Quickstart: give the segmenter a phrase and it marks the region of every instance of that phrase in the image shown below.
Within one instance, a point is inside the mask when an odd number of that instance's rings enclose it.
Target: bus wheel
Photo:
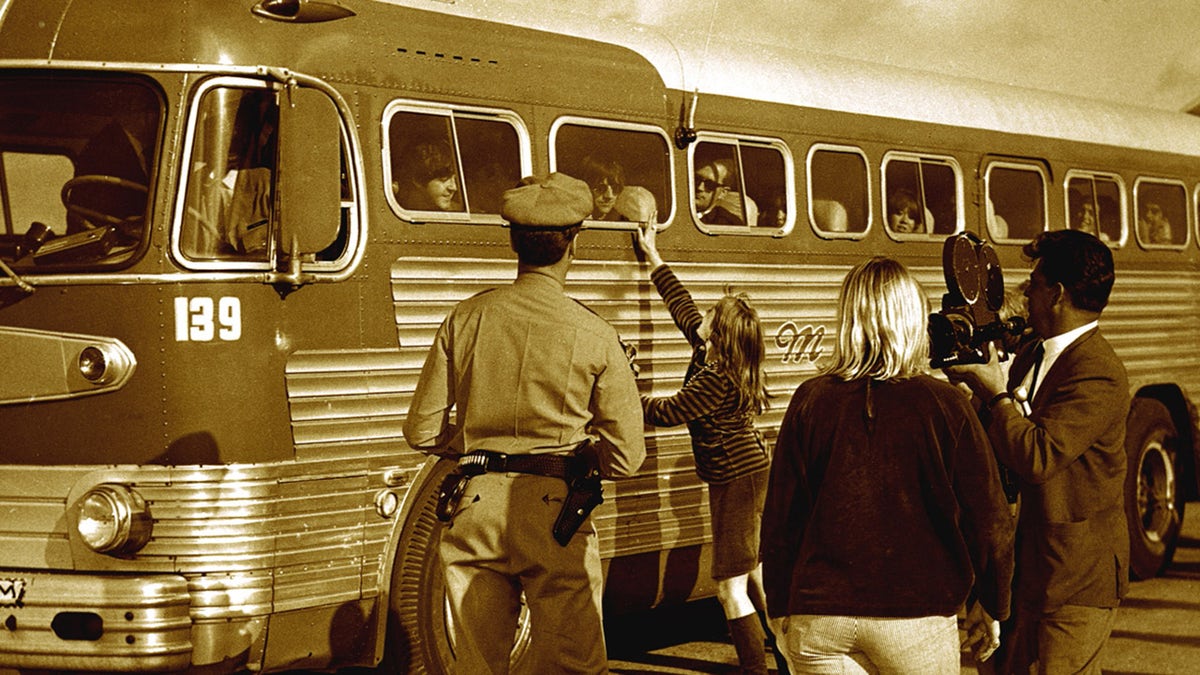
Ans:
[[[384,659],[379,668],[380,673],[408,673],[412,675],[454,675],[454,663],[453,624],[445,589],[445,581],[437,552],[444,524],[436,518],[437,492],[444,476],[455,467],[454,461],[440,461],[428,480],[420,487],[400,537],[390,585],[387,636]],[[530,642],[529,615],[522,596],[521,610],[510,664],[515,671],[525,662]]]
[[[1130,534],[1131,554],[1130,558],[1131,574],[1136,579],[1147,579],[1158,575],[1169,563],[1174,553],[1182,524],[1185,503],[1179,493],[1175,463],[1178,435],[1167,408],[1159,401],[1146,398],[1134,398],[1127,422],[1126,445],[1128,468],[1126,480],[1126,511]]]

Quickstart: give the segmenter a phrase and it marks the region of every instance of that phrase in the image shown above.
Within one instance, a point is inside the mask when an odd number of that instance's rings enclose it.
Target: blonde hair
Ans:
[[[769,393],[767,392],[763,364],[765,345],[762,328],[757,311],[750,305],[748,296],[743,293],[734,294],[727,287],[725,293],[714,306],[709,340],[712,358],[735,382],[741,395],[743,412],[762,413],[768,406]]]
[[[887,257],[874,257],[856,266],[845,276],[839,297],[837,342],[832,362],[825,371],[847,381],[866,377],[878,380],[893,380],[904,379],[928,372],[929,342],[927,329],[929,309],[928,298],[917,281],[901,263]]]

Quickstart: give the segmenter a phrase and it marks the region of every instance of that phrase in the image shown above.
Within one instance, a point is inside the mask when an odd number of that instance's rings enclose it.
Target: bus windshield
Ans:
[[[147,81],[76,73],[23,73],[18,71],[0,75],[0,258],[15,268],[42,271],[118,266],[131,261],[149,230],[146,226],[163,108],[159,94]]]

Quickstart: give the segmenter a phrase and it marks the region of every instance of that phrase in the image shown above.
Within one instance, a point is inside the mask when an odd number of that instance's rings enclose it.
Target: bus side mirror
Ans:
[[[279,221],[281,228],[277,249],[287,256],[297,251],[302,256],[318,253],[334,241],[341,226],[341,148],[340,119],[333,101],[321,91],[309,88],[296,87],[282,94],[279,127],[279,155],[277,180]]]

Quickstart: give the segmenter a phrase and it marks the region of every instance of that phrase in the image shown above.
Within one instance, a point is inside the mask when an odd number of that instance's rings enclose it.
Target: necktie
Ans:
[[[1039,341],[1034,350],[1034,363],[1032,371],[1032,376],[1030,380],[1029,393],[1028,400],[1032,401],[1038,384],[1038,377],[1045,353],[1044,343]]]

